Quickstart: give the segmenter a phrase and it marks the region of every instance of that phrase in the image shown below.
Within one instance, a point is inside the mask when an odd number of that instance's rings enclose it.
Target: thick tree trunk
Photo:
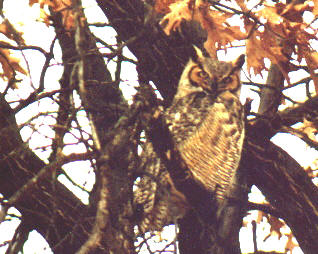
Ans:
[[[281,149],[269,141],[270,137],[277,132],[275,120],[280,119],[279,124],[292,124],[300,120],[305,113],[317,107],[317,96],[302,105],[277,114],[270,123],[260,122],[248,128],[241,166],[246,172],[249,182],[259,187],[271,204],[291,228],[305,254],[317,253],[318,225],[318,199],[317,189],[297,162]],[[145,80],[152,80],[168,104],[172,99],[183,65],[189,57],[188,50],[191,46],[177,36],[167,37],[156,24],[144,24],[144,9],[142,1],[121,0],[111,1],[97,1],[111,23],[121,38],[135,55],[139,63],[138,67]],[[67,188],[56,182],[54,188],[49,178],[36,184],[31,192],[25,194],[14,206],[22,213],[23,222],[28,231],[35,229],[46,239],[55,253],[75,253],[91,234],[95,219],[97,205],[103,193],[105,183],[97,181],[92,207],[85,207]],[[10,107],[3,96],[0,96],[0,128],[1,132],[0,147],[1,162],[0,167],[0,192],[7,199],[20,190],[23,185],[46,165],[26,147],[21,139],[15,119],[15,113]],[[92,115],[102,146],[114,141],[115,133],[109,131],[118,120],[128,109],[117,87],[101,85],[112,81],[102,58],[95,49],[96,54],[88,59],[87,67],[97,83],[90,86],[87,112]],[[58,15],[52,17],[62,51],[65,69],[61,83],[62,89],[73,89],[72,85],[77,83],[70,74],[79,56],[76,50],[74,34],[65,31]],[[189,214],[181,223],[180,241],[182,242],[181,253],[199,253],[205,246],[199,245],[200,235],[192,232],[201,232],[202,228],[194,214]],[[113,179],[113,194],[126,180],[116,185],[123,175],[126,179],[132,158],[126,155],[125,150],[117,150],[112,161],[101,159],[99,170],[103,167],[122,169],[103,179]],[[120,226],[125,220],[120,221],[122,217],[116,215],[111,219]],[[128,122],[126,127],[133,126],[133,122]],[[123,206],[119,206],[114,211],[122,210]],[[123,229],[119,227],[119,232],[128,232]],[[103,149],[102,155],[108,155]],[[112,106],[116,104],[116,111]]]
[[[295,177],[291,178],[280,174],[276,176],[279,178],[278,182],[282,181],[280,185],[276,184],[272,184],[276,174],[284,169],[283,173],[289,172],[289,167],[293,166],[294,175],[302,175],[308,184],[308,188],[316,194],[317,189],[303,170],[296,162],[281,149],[270,142],[269,139],[277,130],[275,128],[277,117],[273,117],[272,122],[268,123],[261,122],[249,128],[248,136],[242,161],[242,165],[248,169],[248,178],[252,175],[258,175],[257,179],[252,178],[252,184],[264,180],[264,174],[266,174],[266,184],[257,184],[261,188],[268,199],[273,201],[273,207],[276,204],[270,196],[269,192],[264,190],[264,186],[271,185],[271,195],[280,195],[283,191],[279,188],[283,186],[287,179],[293,179],[294,184],[301,185],[302,180]],[[170,69],[166,64],[165,57],[171,57],[171,52],[169,48],[161,45],[168,45],[162,41],[169,42],[173,48],[174,37],[167,38],[162,33],[158,32],[158,27],[148,27],[146,28],[148,41],[143,40],[142,48],[137,40],[132,42],[127,45],[130,49],[141,62],[151,60],[157,63],[163,63],[160,68],[165,67],[165,70],[160,69],[158,73],[156,68],[149,69],[141,68],[141,71],[154,82],[164,98],[171,98],[175,88],[178,78],[170,80],[171,74],[166,76]],[[141,3],[136,4],[131,1],[125,1],[125,4],[121,4],[120,1],[110,1],[97,1],[99,5],[114,26],[116,30],[123,39],[128,41],[136,34],[132,31],[142,31],[143,27],[143,11]],[[303,202],[300,209],[290,209],[295,204],[289,203],[289,206],[284,206],[285,202],[280,203],[284,205],[278,207],[283,210],[282,216],[290,226],[290,217],[283,214],[289,215],[292,211],[297,211],[299,217],[302,212],[308,211],[305,207],[313,207],[311,214],[308,221],[315,223],[317,216],[316,212],[317,208],[317,204],[315,201],[315,196],[308,196],[307,194],[298,192],[298,196],[303,195],[307,197]],[[295,235],[304,239],[298,239],[304,251],[311,253],[315,250],[314,246],[310,246],[306,239],[308,236],[296,232]],[[282,77],[277,83],[278,75],[271,75],[268,81],[272,86],[277,85],[276,89],[280,90],[282,85]],[[154,57],[146,54],[145,52],[157,52],[160,47],[162,54]],[[264,112],[269,110],[270,105],[264,102],[262,108]],[[196,242],[196,235],[186,232],[182,233],[187,236],[193,236],[193,242]],[[280,94],[275,100],[274,111],[280,99]],[[255,143],[260,149],[258,154],[255,153]],[[177,78],[180,74],[180,69],[175,69],[173,74],[178,73]],[[295,231],[299,230],[303,233],[300,228],[291,226]],[[315,226],[314,229],[313,236],[317,233]],[[277,154],[270,154],[273,149]],[[116,8],[116,4],[119,4],[120,9]],[[126,13],[123,20],[122,12]],[[139,22],[129,22],[130,19]],[[148,66],[154,66],[154,64],[148,63]],[[171,89],[166,89],[168,83]],[[297,223],[294,219],[291,224]],[[259,170],[260,167],[265,170]],[[295,193],[286,191],[291,194]],[[300,216],[308,216],[304,214]],[[178,46],[183,44],[179,43]],[[315,241],[310,242],[315,243]]]
[[[60,254],[64,251],[71,253],[76,249],[80,247],[87,237],[87,231],[90,227],[90,222],[89,218],[94,215],[88,208],[81,203],[77,197],[73,194],[63,185],[56,181],[54,191],[53,190],[53,184],[47,179],[33,186],[35,187],[28,191],[18,203],[14,204],[22,215],[22,219],[27,228],[27,231],[36,230],[43,235],[50,245],[53,251]],[[15,121],[14,113],[1,94],[0,101],[0,124],[1,136],[0,149],[1,153],[0,176],[0,192],[7,200],[22,188],[26,183],[30,179],[39,172],[39,170],[45,166],[44,162],[37,157],[23,142],[20,136],[18,127]],[[54,211],[53,207],[57,207],[59,211]]]

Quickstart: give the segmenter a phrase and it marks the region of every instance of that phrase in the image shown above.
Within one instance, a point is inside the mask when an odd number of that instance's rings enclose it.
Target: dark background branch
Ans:
[[[317,188],[298,163],[284,151],[268,140],[277,131],[276,124],[277,118],[277,104],[280,97],[277,93],[278,97],[274,109],[274,116],[269,117],[270,125],[262,124],[249,125],[241,165],[245,172],[251,185],[255,184],[263,192],[270,203],[291,228],[305,254],[313,254],[317,252],[316,240],[318,236],[318,199]],[[80,248],[91,234],[96,214],[96,207],[100,199],[102,184],[98,179],[102,168],[107,166],[114,169],[112,175],[105,176],[113,181],[110,187],[111,193],[123,195],[128,189],[121,193],[120,188],[133,181],[130,169],[135,167],[129,163],[136,158],[137,136],[135,141],[126,151],[117,153],[111,162],[103,160],[97,161],[96,170],[97,180],[90,198],[91,206],[86,206],[63,185],[57,182],[54,188],[49,178],[38,183],[34,191],[25,195],[16,205],[22,216],[24,233],[35,229],[45,238],[55,253],[73,253]],[[116,30],[121,41],[125,43],[138,60],[138,69],[145,81],[152,81],[163,96],[165,105],[169,105],[173,97],[182,68],[190,56],[191,43],[178,32],[169,37],[164,34],[158,24],[145,22],[145,9],[142,1],[122,0],[98,1],[98,4],[107,17],[109,22]],[[94,53],[87,56],[86,63],[87,79],[96,81],[87,84],[87,106],[85,110],[89,114],[103,148],[112,142],[115,135],[111,130],[123,115],[128,115],[130,110],[118,88],[110,85],[113,81],[102,56],[96,47],[94,38],[87,29],[87,50]],[[0,126],[1,132],[0,153],[1,165],[0,192],[7,200],[44,167],[45,163],[32,152],[21,139],[15,119],[15,115],[3,96],[0,97]],[[60,82],[62,89],[79,92],[77,86],[79,80],[71,74],[80,58],[75,46],[74,31],[65,31],[60,13],[53,13],[52,20],[63,54],[64,72]],[[181,253],[190,253],[201,246],[196,245],[201,229],[198,223],[196,213],[188,215],[181,224],[180,239]],[[278,113],[280,124],[290,125],[302,120],[306,114],[316,112],[318,101],[317,96],[297,106]],[[109,203],[119,214],[111,217],[120,232],[128,232],[121,227],[128,219],[122,216],[127,214],[124,208],[130,202],[126,199],[119,207]],[[68,109],[69,94],[61,93],[59,99],[61,107]],[[271,77],[279,82],[269,82],[272,86],[279,85],[278,90],[281,91],[281,76]],[[71,113],[67,112],[64,116],[60,115],[61,123],[65,123]],[[268,112],[265,101],[269,98],[266,94],[262,108],[262,112]],[[266,126],[274,129],[268,136]],[[54,208],[61,209],[51,217]],[[101,154],[96,153],[96,158],[102,155],[105,151],[101,149]],[[181,190],[185,187],[180,183]]]

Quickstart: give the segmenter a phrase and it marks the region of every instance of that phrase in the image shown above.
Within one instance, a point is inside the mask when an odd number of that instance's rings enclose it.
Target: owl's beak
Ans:
[[[217,85],[215,81],[211,79],[207,79],[209,80],[205,80],[204,82],[199,83],[199,86],[202,87],[203,90],[210,94],[211,93],[215,92],[217,87]]]
[[[206,91],[210,94],[215,93],[217,90],[217,84],[216,80],[212,79],[210,79],[203,85],[205,86],[202,86],[205,91]]]

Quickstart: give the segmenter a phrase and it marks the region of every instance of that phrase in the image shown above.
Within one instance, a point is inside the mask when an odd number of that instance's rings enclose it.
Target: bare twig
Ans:
[[[217,1],[213,0],[207,0],[211,5],[219,10],[223,10],[218,7],[224,8],[225,10],[229,10],[234,13],[237,14],[243,15],[254,21],[254,23],[259,24],[257,25],[263,26],[269,31],[276,35],[277,36],[282,39],[284,39],[284,37],[271,29],[266,23],[262,23],[254,14],[249,11],[250,12],[247,12],[235,9],[235,8],[225,5]],[[251,29],[254,30],[254,28]],[[251,34],[247,35],[250,36],[250,35]]]
[[[255,220],[253,220],[252,223],[253,238],[254,252],[256,254],[257,254],[258,250],[257,245],[257,237],[256,230],[257,224]]]
[[[54,55],[53,54],[53,50],[55,42],[57,38],[58,37],[55,37],[52,42],[50,48],[50,52],[45,54],[46,59],[44,64],[40,75],[40,79],[38,89],[37,89],[29,95],[29,97],[20,103],[14,110],[15,113],[19,112],[22,109],[37,100],[37,95],[43,91],[44,87],[44,80],[46,72],[49,66],[49,64]]]
[[[282,216],[276,209],[269,205],[264,204],[260,204],[249,202],[248,201],[246,209],[249,210],[258,210],[264,212],[268,214],[270,214],[278,218],[281,218]]]
[[[75,161],[89,160],[90,159],[94,156],[94,153],[88,152],[86,153],[79,153],[81,154],[74,153],[66,156],[64,155],[59,158],[53,162],[49,164],[44,167],[32,178],[13,195],[11,197],[5,204],[5,206],[13,206],[22,199],[25,194],[29,192],[30,194],[31,189],[35,187],[36,185],[53,171],[58,169],[58,168],[64,164]]]
[[[318,142],[312,139],[305,133],[301,131],[288,126],[282,126],[280,129],[280,131],[285,133],[289,133],[301,139],[307,144],[311,147],[317,150],[318,150]]]
[[[2,48],[14,50],[35,50],[40,52],[45,56],[49,55],[50,53],[45,51],[44,49],[38,46],[28,45],[26,45],[14,46],[6,42],[1,41],[0,44],[0,48]]]

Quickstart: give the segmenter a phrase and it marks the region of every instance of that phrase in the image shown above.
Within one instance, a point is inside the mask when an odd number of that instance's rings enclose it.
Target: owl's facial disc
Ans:
[[[218,91],[223,91],[227,90],[233,92],[237,92],[240,88],[241,87],[240,80],[239,70],[238,72],[234,72],[234,73],[221,78],[218,82]]]
[[[240,75],[241,69],[245,61],[245,55],[240,55],[236,60],[232,62],[232,68],[224,75],[218,79],[218,90],[221,91],[228,90],[234,93],[237,93],[240,89],[241,85],[240,80]]]
[[[190,71],[189,72],[189,80],[190,80],[192,85],[197,87],[201,87],[203,91],[206,91],[210,93],[214,90],[215,90],[214,83],[215,83],[214,80],[209,73],[208,73],[198,64],[199,65],[194,65]]]

